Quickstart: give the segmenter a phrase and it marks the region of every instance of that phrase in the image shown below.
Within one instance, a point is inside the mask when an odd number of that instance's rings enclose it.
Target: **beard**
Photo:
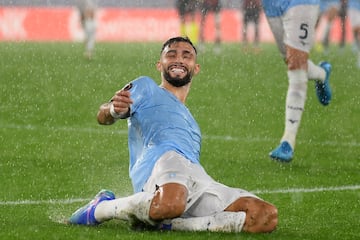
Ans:
[[[164,70],[163,75],[166,81],[170,83],[172,86],[177,87],[181,87],[186,85],[191,82],[192,76],[192,75],[189,71],[184,78],[177,77],[171,77],[169,71],[165,71]]]

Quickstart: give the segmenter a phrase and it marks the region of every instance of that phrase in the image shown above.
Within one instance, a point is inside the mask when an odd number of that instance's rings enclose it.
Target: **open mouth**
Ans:
[[[173,66],[169,68],[169,71],[176,74],[182,74],[186,72],[186,69],[184,67],[180,66]]]

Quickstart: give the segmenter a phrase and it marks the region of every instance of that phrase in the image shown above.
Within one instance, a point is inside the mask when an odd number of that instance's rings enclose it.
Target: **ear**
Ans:
[[[156,64],[156,66],[157,70],[161,72],[162,67],[160,62],[159,60]]]
[[[194,75],[196,75],[200,72],[201,66],[200,68],[200,64],[195,64],[194,73]]]

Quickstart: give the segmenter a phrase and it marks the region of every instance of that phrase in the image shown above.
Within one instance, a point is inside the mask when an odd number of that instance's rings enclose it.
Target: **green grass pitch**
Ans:
[[[82,57],[83,46],[79,43],[17,43],[1,42],[0,47],[0,182],[1,186],[0,205],[0,239],[211,239],[359,239],[360,191],[360,69],[356,68],[356,59],[349,44],[341,54],[335,44],[327,56],[314,52],[310,53],[315,63],[327,59],[334,65],[331,80],[333,91],[333,101],[325,108],[317,102],[313,82],[308,83],[308,97],[297,141],[295,156],[291,164],[281,164],[270,160],[268,154],[278,143],[283,132],[285,99],[287,84],[286,69],[276,47],[270,44],[263,44],[260,54],[242,52],[239,44],[224,44],[220,55],[214,55],[209,44],[206,51],[198,56],[203,71],[194,79],[187,105],[199,123],[204,137],[201,160],[208,173],[221,183],[253,191],[266,200],[276,205],[279,210],[279,228],[271,234],[245,234],[163,232],[133,231],[127,223],[113,220],[97,227],[84,227],[64,225],[60,222],[89,200],[102,188],[112,189],[119,197],[132,194],[128,173],[127,121],[119,122],[112,126],[99,126],[95,118],[99,105],[107,100],[129,81],[141,75],[148,75],[159,82],[159,75],[154,66],[158,59],[161,43],[97,43],[95,59],[88,61]]]

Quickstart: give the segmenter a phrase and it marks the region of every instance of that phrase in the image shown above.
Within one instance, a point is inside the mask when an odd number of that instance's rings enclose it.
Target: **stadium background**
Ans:
[[[0,41],[82,41],[83,35],[80,26],[78,13],[75,7],[75,0],[35,0],[31,1],[27,0],[0,0]],[[175,7],[175,0],[156,0],[151,1],[141,0],[125,0],[121,1],[111,0],[100,0],[97,15],[98,26],[97,37],[98,41],[142,42],[157,41],[162,41],[167,38],[179,34],[179,19]],[[225,42],[236,42],[241,41],[242,15],[240,8],[241,1],[231,0],[222,1],[223,9],[221,14],[222,18],[222,40]],[[274,42],[273,38],[264,16],[262,13],[260,20],[260,37],[262,42]],[[214,38],[214,22],[211,16],[207,20],[205,31],[205,40],[211,42]],[[340,39],[340,22],[338,18],[335,22],[331,32],[331,42],[338,42]],[[317,40],[319,40],[322,34],[324,26],[324,21],[321,21],[317,33]],[[351,31],[347,31],[347,40],[349,43],[352,39]],[[248,36],[253,36],[251,28]]]

